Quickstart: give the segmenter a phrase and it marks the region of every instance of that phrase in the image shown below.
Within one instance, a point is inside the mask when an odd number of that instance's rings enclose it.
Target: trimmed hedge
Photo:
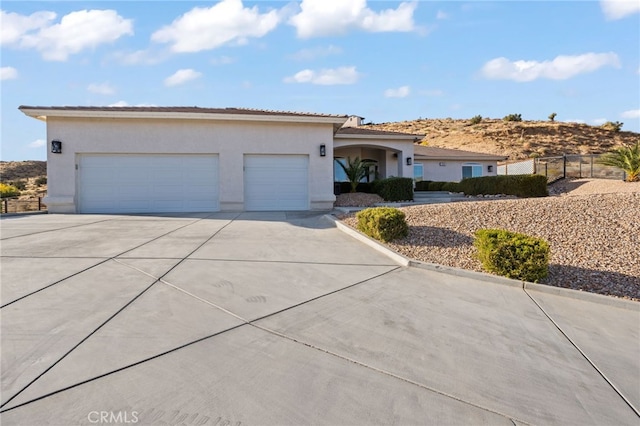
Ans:
[[[15,197],[20,195],[20,191],[15,187],[11,185],[0,183],[0,198],[4,198]]]
[[[475,234],[474,244],[478,251],[477,255],[485,270],[506,277],[532,282],[537,282],[547,276],[550,253],[548,243],[542,239],[504,230],[494,229],[479,229]]]
[[[428,189],[430,191],[442,191],[443,189],[442,190],[443,186],[448,182],[438,181],[434,181],[429,184]]]
[[[445,182],[445,183],[442,187],[442,191],[457,192],[461,192],[459,189],[459,184],[456,182]]]
[[[373,192],[372,187],[372,183],[361,182],[360,184],[359,182],[356,188],[356,192],[368,193],[372,193]],[[335,182],[340,185],[340,194],[350,193],[351,189],[351,183],[349,182]]]
[[[543,197],[548,195],[547,186],[547,178],[542,175],[499,175],[497,176],[487,176],[483,177],[467,178],[458,183],[458,192],[463,192],[467,195],[494,195],[498,194],[513,195],[520,197]]]
[[[377,180],[372,183],[372,190],[379,195],[386,201],[398,201],[413,200],[413,179],[410,178],[394,177]]]
[[[421,181],[415,182],[415,191],[428,191],[429,189],[428,190],[429,184],[433,181],[426,180]]]
[[[408,226],[405,219],[405,214],[398,209],[386,207],[379,207],[375,208],[369,208],[361,211],[356,214],[358,230],[373,238],[385,242],[404,237],[408,235]]]

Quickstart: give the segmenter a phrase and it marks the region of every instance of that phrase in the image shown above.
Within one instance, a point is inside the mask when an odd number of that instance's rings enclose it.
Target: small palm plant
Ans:
[[[358,183],[369,174],[369,168],[373,163],[369,161],[365,160],[361,160],[359,157],[355,157],[352,161],[350,156],[347,159],[346,165],[338,161],[338,163],[344,171],[351,185],[351,193],[355,193]]]
[[[605,154],[600,157],[599,162],[604,165],[620,168],[626,172],[626,182],[635,182],[640,181],[640,141],[633,146],[622,147]]]

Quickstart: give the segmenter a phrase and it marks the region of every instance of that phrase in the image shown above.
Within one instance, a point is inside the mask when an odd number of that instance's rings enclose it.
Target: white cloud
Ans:
[[[439,10],[436,15],[436,19],[441,20],[447,19],[449,18],[449,14],[441,10]]]
[[[372,32],[408,32],[417,30],[412,16],[417,6],[417,2],[401,2],[396,9],[388,9],[378,12],[368,8],[366,0],[303,0],[300,6],[300,12],[290,18],[288,22],[296,28],[298,37],[306,38],[346,34],[349,30],[362,30]]]
[[[18,78],[18,72],[15,68],[7,66],[8,67],[1,67],[0,70],[0,80],[7,80],[14,79]]]
[[[7,37],[17,48],[34,49],[40,52],[45,60],[56,61],[66,61],[71,54],[75,54],[87,49],[91,49],[103,44],[113,42],[125,35],[133,35],[133,20],[125,19],[112,10],[82,10],[69,13],[62,17],[59,24],[50,25],[50,21],[55,18],[55,14],[48,12],[43,12],[34,18],[35,13],[29,17],[12,14],[10,18],[12,30],[8,33]],[[16,28],[22,32],[16,36]],[[26,24],[24,18],[28,18],[29,25]],[[37,32],[30,31],[37,29]]]
[[[231,57],[227,56],[219,56],[221,57],[216,57],[211,59],[210,62],[213,65],[228,65],[233,63],[236,62],[236,58]]]
[[[241,0],[223,0],[209,8],[196,7],[173,21],[170,25],[165,26],[152,34],[152,41],[171,44],[170,49],[174,52],[195,52],[213,49],[232,42],[243,44],[251,37],[258,38],[263,36],[275,29],[281,18],[277,10],[273,10],[264,14],[260,14],[257,6],[250,8],[245,8]]]
[[[426,96],[435,97],[443,96],[445,94],[444,91],[443,91],[439,89],[431,89],[433,90],[428,90],[422,91],[419,93]]]
[[[605,118],[600,118],[592,120],[593,124],[597,125],[601,125],[607,122],[608,120]]]
[[[104,95],[110,95],[114,93],[115,93],[115,91],[114,87],[110,85],[111,84],[105,82],[100,84],[94,83],[90,84],[87,88],[88,91],[92,93]]]
[[[46,11],[36,12],[28,16],[10,12],[8,13],[0,9],[0,20],[2,23],[2,27],[0,30],[0,44],[4,45],[9,44],[18,43],[23,36],[30,31],[40,29],[48,26],[50,22],[54,20],[57,15],[53,12]]]
[[[120,100],[120,101],[107,105],[109,107],[125,107],[129,106],[142,107],[151,107],[158,106],[154,104],[140,103],[142,104],[131,105],[127,102],[123,100]]]
[[[408,86],[402,86],[396,89],[389,89],[385,90],[384,95],[384,97],[391,98],[403,98],[407,97],[410,93],[410,87]]]
[[[288,83],[308,83],[320,85],[342,85],[353,84],[357,82],[360,76],[354,65],[350,67],[341,67],[334,69],[324,69],[317,71],[306,69],[299,72],[292,76],[284,78],[284,81]]]
[[[308,48],[302,49],[294,53],[291,57],[293,59],[303,61],[307,61],[312,60],[323,57],[340,54],[342,53],[342,49],[339,47],[331,45],[325,47],[320,47]]]
[[[116,52],[109,56],[113,59],[124,65],[136,65],[140,64],[147,65],[154,65],[162,62],[170,56],[165,52],[160,52],[149,50],[138,50],[131,52]]]
[[[38,139],[28,144],[28,147],[31,148],[38,148],[42,147],[46,145],[46,141],[43,139]]]
[[[626,118],[635,119],[640,118],[640,109],[634,109],[636,110],[632,110],[624,111],[621,115],[622,118]]]
[[[601,0],[600,3],[601,8],[607,20],[617,20],[633,14],[640,12],[640,1],[636,0]]]
[[[605,66],[620,67],[620,62],[617,55],[612,52],[607,53],[588,53],[574,56],[560,55],[550,61],[527,61],[523,60],[513,61],[503,57],[490,60],[485,64],[481,70],[482,75],[486,78],[500,80],[512,80],[520,82],[532,81],[541,78],[557,80],[564,80],[575,76],[579,74],[591,72]]]
[[[189,81],[199,78],[203,74],[192,69],[180,69],[172,75],[168,77],[164,80],[164,84],[169,87],[183,84]]]

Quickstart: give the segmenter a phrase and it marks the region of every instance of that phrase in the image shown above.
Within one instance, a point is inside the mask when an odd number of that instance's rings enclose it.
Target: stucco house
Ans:
[[[168,107],[118,107],[20,106],[20,110],[26,115],[46,122],[47,144],[48,194],[44,201],[51,213],[135,213],[294,210],[330,210],[335,200],[334,181],[340,180],[339,169],[333,162],[356,156],[374,161],[369,179],[394,176],[414,177],[414,149],[422,149],[414,144],[423,136],[358,128],[362,117],[353,116],[232,108]],[[429,160],[428,155],[421,160],[425,180]]]
[[[464,178],[487,176],[496,176],[498,171],[497,162],[505,160],[508,156],[503,156],[490,154],[471,152],[462,150],[441,148],[421,145],[414,146],[414,177],[415,181],[422,180],[453,182],[458,182]]]

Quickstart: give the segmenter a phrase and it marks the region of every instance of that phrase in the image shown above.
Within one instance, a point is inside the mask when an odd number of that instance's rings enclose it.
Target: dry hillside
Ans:
[[[26,185],[25,190],[21,191],[21,198],[28,198],[34,196],[46,194],[47,185],[36,185],[36,179],[47,176],[46,161],[0,161],[0,181],[4,183],[13,183],[19,181],[23,181]]]
[[[491,119],[485,118],[478,124],[473,125],[469,119],[420,119],[409,121],[365,125],[366,128],[427,135],[421,143],[432,146],[459,149],[485,153],[509,155],[509,159],[524,159],[538,156],[542,157],[566,154],[600,154],[617,147],[636,143],[640,138],[640,133],[624,131],[617,132],[586,124],[543,121],[506,122],[501,119]]]

